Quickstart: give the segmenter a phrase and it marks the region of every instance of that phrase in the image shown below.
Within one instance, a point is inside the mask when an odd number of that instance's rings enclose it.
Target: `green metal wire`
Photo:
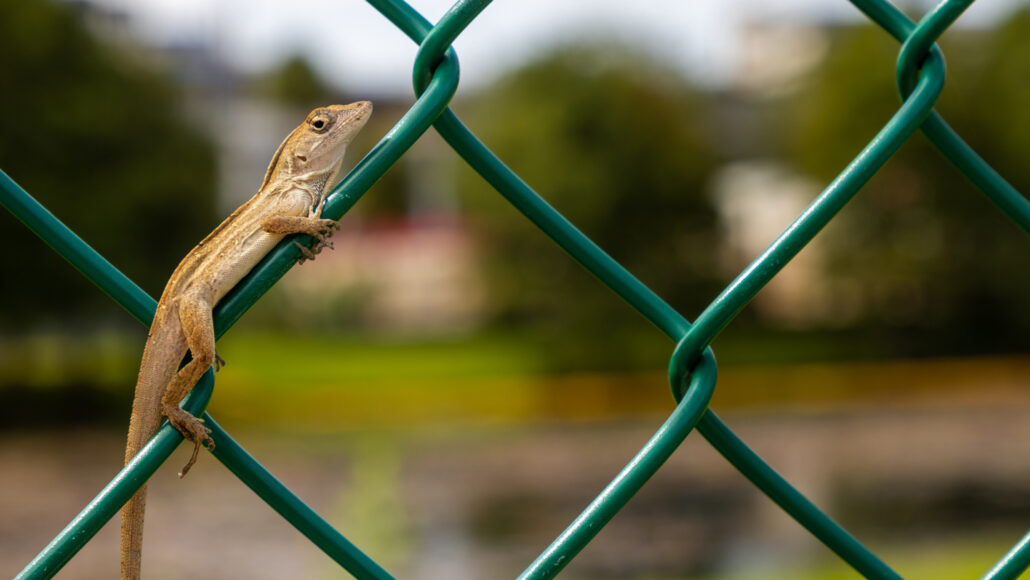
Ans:
[[[982,577],[982,580],[1014,580],[1022,575],[1030,565],[1030,531],[1020,539],[1020,540],[997,564]]]
[[[265,469],[221,428],[209,414],[204,414],[204,422],[211,430],[217,447],[211,453],[246,485],[324,552],[359,580],[393,580],[392,576],[376,562],[362,552]]]
[[[570,525],[518,578],[526,580],[552,578],[568,565],[573,559],[629,501],[671,456],[693,429],[705,412],[715,387],[716,379],[716,362],[709,350],[691,379],[691,383],[673,413],[641,450]]]
[[[148,325],[153,318],[157,303],[133,282],[94,250],[16,183],[0,169],[0,204],[16,217],[60,255],[143,324]]]
[[[506,199],[585,267],[673,339],[684,337],[690,326],[689,322],[652,292],[566,220],[492,154],[454,115],[447,111],[436,121],[435,128],[450,145]],[[899,577],[838,525],[811,504],[806,502],[805,508],[795,514],[807,528],[821,531],[820,539],[858,570],[867,569],[881,572],[873,577],[894,578]],[[587,537],[576,528],[592,529],[595,535],[608,519],[589,515],[600,513],[595,502],[522,574],[527,577],[547,578],[557,574],[583,546],[572,542]],[[699,430],[706,438],[734,442],[726,445],[724,454],[752,480],[767,481],[775,472],[740,441],[710,411],[700,419]],[[685,357],[677,348],[670,365],[670,379],[674,392],[680,393],[686,373]],[[780,478],[776,485],[762,491],[774,496],[803,497]],[[623,505],[603,491],[597,501]],[[422,36],[409,34],[418,43]],[[704,351],[710,356],[710,348]]]
[[[451,44],[489,4],[490,0],[458,0],[434,27],[402,0],[367,0],[419,46],[412,73],[417,102],[330,194],[322,215],[338,220],[432,125],[451,147],[511,204],[583,266],[674,341],[668,376],[677,404],[665,423],[616,477],[519,577],[530,580],[557,576],[635,494],[695,429],[751,482],[854,569],[867,578],[894,579],[901,577],[799,492],[745,444],[708,406],[716,384],[716,363],[709,344],[736,315],[829,222],[918,128],[923,131],[947,159],[1023,230],[1030,233],[1030,202],[991,168],[932,109],[945,83],[944,60],[934,42],[964,11],[973,0],[944,0],[915,24],[885,0],[852,0],[853,4],[902,44],[895,73],[903,103],[881,130],[811,204],[763,253],[717,296],[692,324],[583,234],[509,169],[447,107],[458,86],[459,65]],[[217,446],[212,454],[276,511],[356,578],[381,580],[393,577],[323,520],[236,443],[208,414],[203,414]],[[120,508],[182,441],[179,433],[166,424],[139,454],[98,495],[16,578],[51,578]],[[156,303],[0,171],[0,203],[144,325],[152,319]],[[296,261],[300,253],[289,239],[273,251],[215,307],[216,336],[222,336]],[[1026,534],[983,578],[993,580],[1015,578],[1030,566],[1030,533]],[[194,414],[201,414],[213,392],[212,372],[207,373],[183,405]]]
[[[166,422],[135,458],[118,473],[115,477],[86,507],[81,513],[45,547],[15,579],[22,580],[51,578],[112,518],[129,499],[171,455],[182,441],[182,435]],[[213,371],[209,370],[198,383],[182,406],[195,415],[201,413],[211,396],[213,383]],[[223,442],[216,439],[218,445]]]
[[[709,344],[717,335],[790,260],[799,253],[891,157],[927,117],[943,88],[944,80],[943,59],[935,52],[930,52],[923,71],[913,92],[873,139],[783,233],[753,262],[700,314],[682,342],[677,347],[677,353],[684,353],[688,363],[698,357],[703,346]],[[954,12],[933,11],[922,25],[940,33],[959,15]]]

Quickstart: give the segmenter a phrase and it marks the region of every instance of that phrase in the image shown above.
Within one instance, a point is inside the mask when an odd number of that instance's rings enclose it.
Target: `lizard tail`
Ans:
[[[146,495],[146,485],[143,485],[122,509],[121,536],[121,580],[139,580],[140,576],[142,557],[142,537]]]
[[[125,459],[126,465],[142,449],[157,430],[161,422],[161,397],[166,386],[176,371],[185,351],[184,343],[180,348],[181,339],[172,338],[176,332],[182,334],[177,324],[158,325],[155,320],[154,328],[160,328],[165,331],[150,335],[145,348],[135,392],[127,441]],[[143,528],[147,485],[143,485],[122,508],[121,527],[121,580],[139,580],[141,567]]]

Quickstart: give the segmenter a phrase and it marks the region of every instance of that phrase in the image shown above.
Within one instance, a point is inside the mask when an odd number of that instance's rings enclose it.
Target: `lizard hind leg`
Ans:
[[[180,472],[178,476],[183,477],[196,461],[201,445],[205,444],[210,449],[214,449],[214,443],[210,435],[210,429],[203,424],[203,420],[190,414],[179,406],[183,399],[212,364],[219,360],[215,351],[215,341],[210,300],[192,293],[181,297],[177,306],[184,335],[193,359],[181,369],[172,379],[166,389],[162,398],[162,411],[172,425],[196,445],[190,459]]]

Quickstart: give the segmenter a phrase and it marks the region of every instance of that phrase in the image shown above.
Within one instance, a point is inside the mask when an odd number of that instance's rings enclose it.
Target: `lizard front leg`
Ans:
[[[266,218],[261,225],[262,229],[266,232],[274,234],[306,234],[316,238],[318,242],[312,250],[296,243],[303,253],[301,264],[305,260],[313,260],[315,256],[323,248],[327,246],[332,247],[331,243],[326,240],[332,235],[334,229],[339,229],[339,223],[335,220],[311,217],[278,215]]]
[[[214,443],[210,436],[210,429],[203,425],[203,420],[182,409],[179,405],[184,398],[212,364],[220,360],[215,351],[215,339],[213,326],[212,307],[209,300],[191,291],[180,298],[177,305],[180,320],[187,345],[192,355],[192,360],[177,373],[168,384],[162,398],[162,411],[172,425],[196,445],[190,459],[180,472],[178,476],[183,477],[196,461],[201,445],[206,443],[209,449],[214,449]]]

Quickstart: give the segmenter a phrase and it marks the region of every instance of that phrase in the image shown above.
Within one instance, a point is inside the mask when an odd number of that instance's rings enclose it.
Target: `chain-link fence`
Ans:
[[[963,13],[973,0],[944,0],[916,24],[885,0],[851,0],[853,4],[901,44],[896,77],[903,102],[890,120],[793,223],[690,323],[572,225],[487,149],[447,107],[458,86],[459,65],[451,44],[491,0],[460,0],[433,26],[401,0],[367,0],[420,47],[414,65],[415,104],[333,191],[324,208],[323,217],[338,219],[431,127],[472,167],[520,212],[674,342],[668,373],[677,406],[644,447],[552,544],[523,572],[520,578],[550,578],[556,576],[639,490],[694,429],[751,482],[854,569],[867,578],[901,578],[891,568],[802,495],[736,436],[708,406],[716,381],[716,361],[708,345],[736,314],[830,221],[917,129],[922,130],[941,153],[1022,229],[1030,234],[1030,203],[964,143],[932,109],[945,83],[944,60],[934,41]],[[217,446],[212,453],[266,502],[356,578],[384,579],[393,577],[303,503],[247,453],[207,414],[202,414]],[[103,526],[170,455],[182,439],[167,423],[141,452],[16,578],[50,578]],[[153,318],[156,302],[76,236],[4,174],[0,172],[0,202],[85,275],[145,325]],[[271,252],[215,309],[216,334],[220,336],[298,260],[298,250],[288,240]],[[1030,564],[1030,534],[1026,535],[983,578],[1017,578]],[[209,370],[184,404],[190,412],[201,415],[212,393],[213,375]]]

